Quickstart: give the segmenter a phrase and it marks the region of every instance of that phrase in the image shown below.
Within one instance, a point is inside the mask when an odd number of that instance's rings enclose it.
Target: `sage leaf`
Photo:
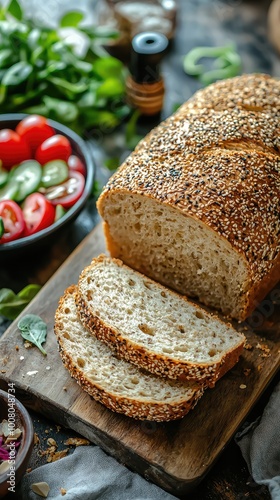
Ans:
[[[42,353],[42,354],[47,355],[46,351],[43,349],[42,344],[46,341],[47,331],[47,325],[39,316],[31,314],[27,314],[20,319],[17,325],[21,332],[22,337],[26,340],[34,344]]]

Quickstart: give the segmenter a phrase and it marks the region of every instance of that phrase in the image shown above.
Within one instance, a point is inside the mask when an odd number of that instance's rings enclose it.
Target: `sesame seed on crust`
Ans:
[[[75,379],[82,389],[95,399],[98,402],[102,404],[112,411],[123,414],[129,417],[140,420],[145,420],[161,422],[175,420],[183,418],[191,409],[193,409],[203,394],[203,390],[195,392],[190,400],[175,404],[153,403],[147,403],[139,401],[132,401],[127,398],[115,397],[100,387],[93,385],[92,382],[75,363],[64,348],[61,337],[57,334],[57,338],[59,345],[59,351],[64,365],[70,373],[71,377]]]
[[[245,75],[212,85],[198,93],[173,115],[147,135],[109,181],[98,201],[98,208],[102,217],[104,201],[111,193],[119,192],[143,195],[174,208],[182,214],[199,220],[228,241],[235,250],[245,258],[250,276],[250,286],[255,290],[264,279],[279,267],[280,251],[280,134],[279,130],[280,106],[280,81],[264,75]],[[189,112],[189,106],[199,106],[200,111],[194,115]],[[229,100],[234,106],[226,106]]]
[[[278,116],[280,115],[280,80],[273,78],[265,74],[256,74],[246,74],[230,79],[218,81],[201,90],[197,91],[189,101],[183,105],[189,111],[198,112],[205,109],[213,109],[220,110],[232,108],[237,108],[252,111],[267,111]]]

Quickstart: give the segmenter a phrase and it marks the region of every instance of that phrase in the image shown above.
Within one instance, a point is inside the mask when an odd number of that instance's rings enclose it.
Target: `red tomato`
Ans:
[[[49,125],[47,120],[45,117],[37,115],[30,115],[20,121],[15,130],[29,145],[31,149],[32,154],[34,154],[39,146],[47,139],[54,135],[55,135],[55,130]]]
[[[68,160],[68,166],[70,171],[77,171],[81,173],[85,178],[86,175],[86,168],[84,164],[80,159],[80,158],[75,155],[71,155]]]
[[[85,182],[85,178],[81,173],[76,171],[71,171],[68,179],[63,183],[56,186],[53,186],[47,189],[45,195],[51,202],[55,206],[59,204],[64,208],[67,209],[73,206],[78,200],[81,196],[84,190]]]
[[[59,159],[60,160],[64,160],[66,163],[72,151],[71,145],[69,141],[64,135],[56,134],[49,138],[44,141],[37,149],[35,155],[35,159],[42,165],[50,161]]]
[[[18,204],[11,200],[4,200],[0,202],[0,216],[2,217],[4,225],[4,233],[0,240],[0,244],[15,240],[21,236],[25,228],[25,224],[22,211]]]
[[[23,236],[28,236],[44,229],[50,226],[54,222],[55,216],[55,209],[53,205],[40,193],[36,192],[29,195],[25,200],[22,207],[24,220],[26,225]]]
[[[15,165],[23,161],[31,158],[31,151],[29,146],[25,140],[21,137],[14,131],[9,129],[2,129],[0,132],[0,160],[2,160],[2,164],[3,168],[9,170]]]

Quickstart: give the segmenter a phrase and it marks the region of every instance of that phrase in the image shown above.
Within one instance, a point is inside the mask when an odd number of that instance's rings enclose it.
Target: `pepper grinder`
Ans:
[[[161,110],[163,106],[164,92],[164,82],[160,72],[160,63],[164,52],[168,45],[168,39],[164,34],[156,32],[142,32],[134,36],[131,43],[131,55],[129,67],[130,73],[126,81],[126,90],[128,103],[139,110],[141,114],[151,116],[158,114]]]

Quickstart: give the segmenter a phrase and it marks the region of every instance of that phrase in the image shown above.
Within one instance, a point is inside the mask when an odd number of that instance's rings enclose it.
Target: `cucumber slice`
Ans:
[[[11,171],[11,173],[8,184],[18,183],[19,187],[18,191],[13,199],[18,202],[22,201],[30,194],[38,190],[42,175],[42,170],[40,165],[37,161],[33,160],[28,160],[23,162],[17,167]]]
[[[55,222],[61,218],[67,211],[62,205],[58,204],[57,206],[56,204],[55,215]]]
[[[6,183],[8,179],[8,172],[4,170],[1,169],[1,166],[0,169],[0,187],[4,186]]]
[[[46,188],[60,184],[67,180],[68,176],[68,167],[65,161],[59,160],[54,160],[47,163],[43,166],[42,182],[42,186]]]
[[[19,190],[19,183],[16,181],[12,181],[14,182],[8,182],[5,186],[0,189],[0,201],[5,200],[15,200],[16,197]]]

